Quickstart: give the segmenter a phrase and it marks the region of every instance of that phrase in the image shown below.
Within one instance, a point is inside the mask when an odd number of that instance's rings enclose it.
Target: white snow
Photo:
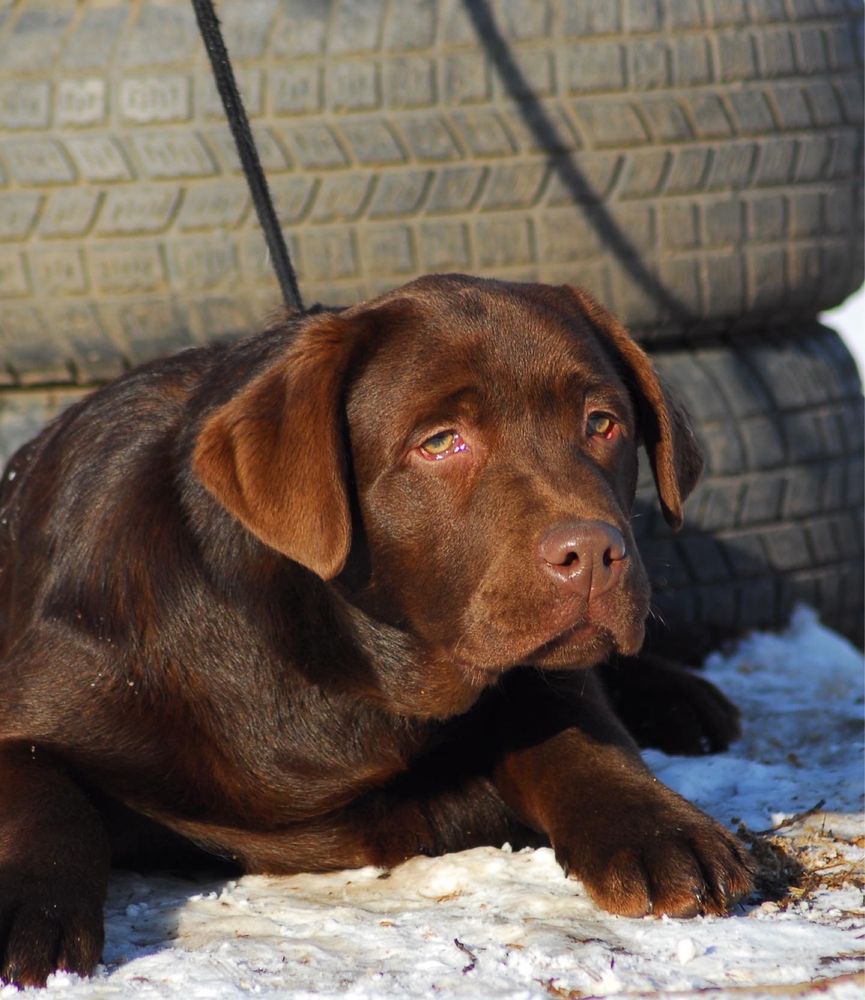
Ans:
[[[826,802],[816,811],[782,827],[775,838],[814,876],[806,889],[791,888],[776,901],[749,900],[728,917],[687,920],[613,918],[592,905],[578,882],[565,880],[549,849],[530,851],[484,848],[435,859],[417,858],[389,872],[372,869],[277,878],[247,877],[226,883],[117,874],[109,893],[104,963],[91,981],[60,973],[50,978],[47,996],[61,1000],[84,998],[311,998],[459,998],[509,1000],[664,994],[689,997],[707,989],[718,997],[820,995],[833,1000],[862,1000],[863,986],[865,822],[863,818],[863,664],[860,652],[820,625],[809,609],[799,609],[783,635],[753,634],[727,655],[711,655],[706,673],[742,707],[745,735],[728,753],[706,758],[674,758],[652,751],[645,757],[660,777],[723,822],[761,832]],[[18,995],[8,986],[0,990],[2,999]]]
[[[865,377],[865,286],[862,286],[840,306],[820,316],[820,321],[839,332],[856,361],[860,375]]]

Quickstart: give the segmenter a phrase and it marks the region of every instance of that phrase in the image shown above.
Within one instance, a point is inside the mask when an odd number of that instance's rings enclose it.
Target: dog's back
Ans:
[[[55,588],[70,576],[99,575],[99,564],[108,567],[119,557],[117,528],[125,523],[129,530],[158,530],[158,521],[170,506],[172,448],[190,394],[206,369],[209,352],[190,351],[170,361],[140,369],[70,407],[13,455],[5,470],[0,491],[0,646],[6,652],[51,599],[59,598]]]

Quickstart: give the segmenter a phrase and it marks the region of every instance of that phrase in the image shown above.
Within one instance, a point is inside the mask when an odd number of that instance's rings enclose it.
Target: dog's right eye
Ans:
[[[453,432],[447,431],[433,436],[426,440],[421,447],[429,454],[435,456],[445,453],[452,445],[456,436]]]
[[[420,445],[419,450],[423,457],[429,460],[440,460],[448,457],[452,454],[467,451],[467,445],[460,435],[456,431],[448,430],[436,434],[428,438]]]

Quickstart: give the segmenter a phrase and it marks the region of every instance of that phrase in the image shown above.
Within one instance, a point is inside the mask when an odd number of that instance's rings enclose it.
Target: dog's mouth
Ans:
[[[507,630],[486,628],[469,631],[453,650],[454,658],[472,673],[496,675],[517,665],[528,665],[549,669],[578,669],[596,666],[614,654],[634,655],[643,644],[645,615],[640,614],[641,608],[628,601],[624,606],[611,608],[587,606],[560,607],[531,624],[527,622],[509,634]]]
[[[560,609],[560,613],[569,614],[569,618],[550,623],[548,637],[541,639],[524,662],[543,667],[589,667],[597,665],[613,654],[634,655],[642,647],[648,610],[648,587],[642,588],[612,591],[586,604]]]
[[[563,630],[539,646],[532,655],[541,656],[564,646],[589,641],[604,629],[596,623],[581,621]]]
[[[487,645],[483,646],[485,655],[475,656],[464,646],[462,650],[463,656],[455,656],[469,674],[493,678],[518,665],[530,665],[545,668],[586,668],[596,665],[620,647],[611,630],[605,626],[582,617],[577,621],[569,624],[544,637],[523,636],[518,642],[512,639],[504,644],[505,648],[498,651],[499,655]]]
[[[618,645],[610,630],[597,622],[582,619],[562,630],[536,647],[524,660],[529,664],[542,667],[589,667],[595,665],[613,652]]]

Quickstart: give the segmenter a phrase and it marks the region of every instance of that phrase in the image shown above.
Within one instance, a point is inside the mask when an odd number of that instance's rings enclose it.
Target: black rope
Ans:
[[[201,34],[211,63],[216,83],[236,146],[284,299],[289,308],[302,312],[303,305],[296,277],[273,205],[269,189],[258,155],[246,112],[239,93],[212,0],[192,0]]]

